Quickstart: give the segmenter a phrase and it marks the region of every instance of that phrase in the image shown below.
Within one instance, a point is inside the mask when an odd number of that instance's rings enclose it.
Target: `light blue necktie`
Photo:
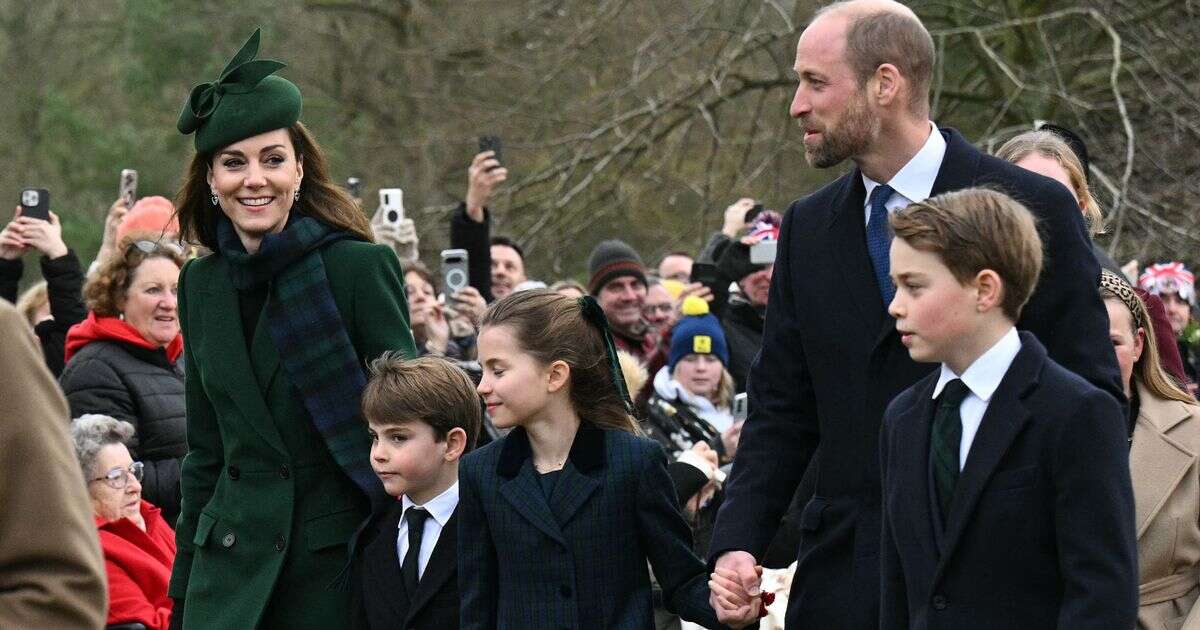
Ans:
[[[888,224],[888,215],[885,204],[894,192],[893,188],[885,184],[880,184],[875,187],[870,196],[870,215],[866,231],[866,238],[868,251],[885,309],[894,298],[895,288],[890,277],[890,267],[889,254],[891,234]]]

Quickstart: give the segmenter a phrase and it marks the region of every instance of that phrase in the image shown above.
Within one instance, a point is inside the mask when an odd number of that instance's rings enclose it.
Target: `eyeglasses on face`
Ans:
[[[651,315],[655,313],[668,314],[674,310],[674,305],[668,302],[667,303],[653,304],[645,304],[643,308],[643,313],[646,315]]]
[[[115,467],[107,471],[104,476],[91,479],[90,482],[103,481],[112,488],[118,490],[124,489],[127,485],[128,478],[131,476],[140,483],[143,479],[144,475],[144,464],[139,461],[134,461],[128,468],[120,467]]]

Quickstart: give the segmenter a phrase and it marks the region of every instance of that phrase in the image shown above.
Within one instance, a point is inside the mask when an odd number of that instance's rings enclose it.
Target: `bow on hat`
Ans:
[[[216,81],[195,86],[191,92],[187,105],[181,113],[177,128],[182,134],[189,134],[199,129],[214,112],[225,94],[238,94],[251,92],[266,77],[285,67],[284,63],[273,60],[253,60],[259,50],[261,29],[256,29],[234,57],[226,66]]]

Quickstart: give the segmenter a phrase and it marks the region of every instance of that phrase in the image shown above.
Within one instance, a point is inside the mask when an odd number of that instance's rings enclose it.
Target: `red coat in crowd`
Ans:
[[[162,517],[160,508],[142,500],[140,511],[147,527],[144,532],[128,518],[110,521],[96,516],[96,523],[106,566],[110,603],[106,624],[139,622],[154,630],[166,630],[169,624],[173,603],[166,593],[176,553],[174,532]]]

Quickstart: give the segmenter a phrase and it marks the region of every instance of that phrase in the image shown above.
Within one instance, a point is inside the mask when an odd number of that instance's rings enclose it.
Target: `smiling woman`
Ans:
[[[131,454],[146,464],[143,495],[163,510],[164,517],[171,523],[179,513],[180,462],[186,451],[183,371],[177,362],[183,348],[177,309],[177,284],[183,260],[177,245],[139,239],[136,233],[123,243],[118,255],[111,256],[83,288],[89,311],[86,320],[70,329],[66,338],[66,364],[60,381],[74,416],[99,413],[130,423],[137,430],[130,443]]]
[[[180,320],[184,331],[187,378],[187,432],[190,451],[182,470],[182,512],[176,528],[178,553],[169,591],[182,626],[191,629],[246,627],[326,628],[350,625],[349,589],[330,588],[346,564],[348,539],[373,506],[390,503],[369,462],[370,441],[358,415],[366,362],[389,350],[415,356],[399,260],[389,247],[372,244],[368,221],[346,192],[332,183],[321,149],[299,119],[302,107],[298,87],[274,74],[284,64],[257,59],[259,36],[257,30],[214,82],[196,86],[183,108],[177,128],[195,136],[195,152],[177,199],[182,237],[214,252],[187,265],[180,278]]]

